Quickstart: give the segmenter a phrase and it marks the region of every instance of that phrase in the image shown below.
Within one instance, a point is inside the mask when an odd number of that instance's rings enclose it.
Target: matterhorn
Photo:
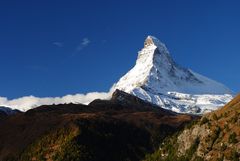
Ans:
[[[226,87],[222,84],[217,82],[179,65],[174,61],[164,43],[152,36],[148,36],[144,43],[144,47],[138,54],[136,65],[117,82],[115,88],[135,96],[143,100],[151,103],[163,108],[171,110],[175,112],[184,113],[202,114],[203,113],[213,111],[229,102],[233,97],[231,90]]]

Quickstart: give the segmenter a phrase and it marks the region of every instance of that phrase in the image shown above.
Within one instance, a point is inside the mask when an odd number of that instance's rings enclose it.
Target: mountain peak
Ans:
[[[144,42],[144,48],[153,47],[157,48],[161,51],[159,52],[164,51],[168,53],[169,53],[165,44],[163,43],[157,38],[153,36],[149,36],[151,35],[147,36],[147,37]]]
[[[144,47],[145,47],[153,45],[156,45],[157,42],[159,42],[159,40],[153,36],[147,36],[146,40],[145,38]]]
[[[147,36],[147,37],[144,42],[144,48],[139,52],[138,59],[142,57],[149,57],[145,59],[151,59],[150,63],[154,64],[152,65],[161,64],[167,64],[171,66],[174,62],[170,55],[170,54],[165,44],[162,42],[157,38],[153,36]],[[144,63],[146,63],[145,61]]]
[[[231,94],[230,90],[222,84],[196,73],[189,69],[180,66],[172,59],[168,50],[164,43],[163,44],[160,40],[153,36],[147,36],[144,42],[144,48],[138,53],[138,57],[135,65],[127,74],[122,77],[116,85],[116,89],[118,89],[130,94],[134,95],[144,100],[177,112],[188,112],[196,110],[202,112],[210,109],[214,109],[219,106],[222,106],[226,103],[231,100],[232,96],[224,94]],[[198,109],[202,107],[201,111]],[[205,100],[203,104],[202,100]],[[204,104],[206,101],[206,105]]]
[[[145,38],[144,47],[145,47],[153,45],[158,46],[164,45],[160,40],[153,36],[149,36],[151,35],[147,36],[146,40]]]

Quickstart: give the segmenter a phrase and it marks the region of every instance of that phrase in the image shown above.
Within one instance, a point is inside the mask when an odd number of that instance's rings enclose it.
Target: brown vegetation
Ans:
[[[137,161],[144,157],[145,154],[153,151],[166,136],[173,133],[181,128],[186,124],[197,117],[186,115],[181,115],[156,107],[137,98],[129,95],[120,91],[114,93],[112,100],[106,101],[96,100],[87,106],[83,105],[69,104],[46,106],[42,106],[24,113],[19,113],[6,119],[0,123],[0,160],[65,160],[96,161],[101,160],[110,161],[130,160]]]

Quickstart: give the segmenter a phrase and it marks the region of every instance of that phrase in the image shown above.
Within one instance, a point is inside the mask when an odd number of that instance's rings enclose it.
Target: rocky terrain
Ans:
[[[224,107],[216,111],[203,115],[201,119],[197,121],[193,121],[192,123],[185,127],[185,129],[178,132],[172,136],[165,139],[156,152],[152,154],[147,156],[145,160],[150,161],[168,161],[172,160],[179,161],[228,161],[238,161],[240,158],[240,95],[239,95]]]

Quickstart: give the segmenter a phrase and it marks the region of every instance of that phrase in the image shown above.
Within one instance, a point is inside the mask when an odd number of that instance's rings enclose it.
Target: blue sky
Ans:
[[[143,46],[144,39],[148,35],[154,35],[166,44],[176,62],[197,72],[223,83],[236,92],[240,91],[240,76],[239,72],[240,48],[240,13],[238,1],[205,0],[201,1],[185,0],[150,0],[146,1],[126,0],[117,1],[69,0],[9,0],[0,2],[0,71],[1,75],[0,90],[0,95],[11,99],[23,96],[32,95],[40,97],[53,96],[62,96],[67,94],[84,93],[92,91],[106,91],[124,74],[135,64],[137,53]]]

